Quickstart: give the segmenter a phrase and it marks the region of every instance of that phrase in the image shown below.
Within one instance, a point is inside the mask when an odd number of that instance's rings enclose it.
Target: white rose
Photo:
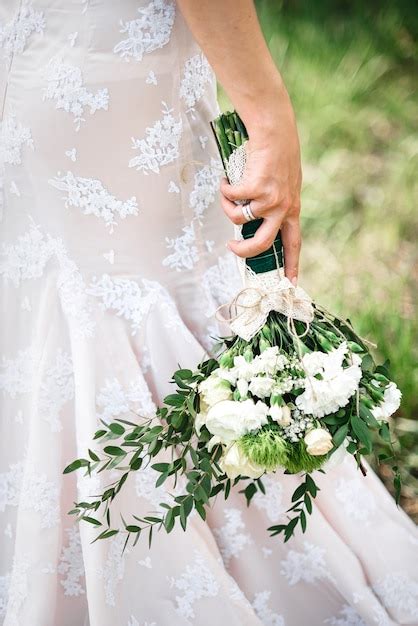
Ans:
[[[269,414],[279,425],[284,427],[289,425],[291,422],[291,411],[287,405],[281,406],[276,404],[271,406],[269,410]]]
[[[326,430],[322,428],[316,428],[311,430],[305,435],[304,440],[307,447],[307,452],[314,456],[319,455],[323,455],[330,451],[333,446],[332,437],[330,433]]]
[[[271,395],[271,391],[275,383],[275,379],[265,376],[256,376],[251,379],[249,386],[249,389],[252,394],[260,398],[264,398]]]
[[[377,420],[382,420],[387,421],[390,416],[399,408],[401,400],[402,395],[399,389],[394,382],[390,382],[386,388],[385,388],[383,401],[376,407],[371,410],[372,413]]]
[[[223,443],[229,443],[236,440],[246,433],[259,428],[267,422],[267,418],[268,406],[259,400],[256,404],[251,398],[242,402],[227,400],[219,402],[209,409],[206,419],[206,427],[213,435],[217,435]]]
[[[213,374],[199,384],[199,392],[204,403],[210,407],[221,401],[232,399],[232,391],[228,381],[218,377],[219,376]]]
[[[221,458],[219,464],[222,470],[230,479],[234,479],[240,475],[252,478],[258,478],[265,472],[264,468],[250,461],[237,444],[238,443],[234,443],[228,447]]]

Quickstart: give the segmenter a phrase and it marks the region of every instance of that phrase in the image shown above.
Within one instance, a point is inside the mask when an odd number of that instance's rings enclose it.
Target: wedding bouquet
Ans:
[[[78,459],[65,468],[64,474],[84,467],[88,473],[117,469],[119,477],[92,501],[76,503],[71,515],[101,528],[96,539],[107,538],[119,532],[126,532],[126,545],[132,536],[135,545],[143,531],[148,531],[150,545],[154,527],[171,532],[177,521],[185,531],[188,518],[193,511],[206,519],[206,509],[214,498],[221,495],[227,500],[232,488],[245,480],[243,492],[248,504],[258,490],[265,493],[262,475],[277,471],[300,475],[301,480],[292,497],[292,504],[284,521],[269,528],[271,535],[283,534],[288,541],[298,525],[304,533],[318,488],[312,475],[316,470],[325,471],[328,464],[349,453],[364,475],[362,456],[374,452],[373,432],[387,445],[387,452],[379,454],[379,461],[388,461],[395,458],[387,419],[399,408],[401,393],[389,377],[386,365],[376,366],[365,341],[355,333],[349,321],[340,320],[312,302],[308,294],[284,277],[280,232],[272,247],[256,257],[239,261],[243,282],[242,290],[217,313],[225,312],[233,335],[219,340],[213,356],[199,364],[196,370],[180,369],[173,374],[174,392],[166,397],[153,418],[138,417],[136,421],[116,419],[96,432],[94,439],[104,445],[102,452],[88,450],[88,458]],[[140,517],[134,514],[128,523],[123,520],[123,529],[112,528],[110,515],[113,502],[131,473],[141,471],[149,462],[157,473],[156,488],[166,483],[172,491],[172,502],[161,502],[159,512]],[[231,184],[239,183],[245,169],[247,132],[237,112],[221,114],[212,124],[226,172]],[[262,220],[251,220],[239,228],[239,237],[252,237]],[[393,465],[396,502],[400,496],[401,483],[398,468]],[[178,494],[178,479],[183,478],[184,489]]]

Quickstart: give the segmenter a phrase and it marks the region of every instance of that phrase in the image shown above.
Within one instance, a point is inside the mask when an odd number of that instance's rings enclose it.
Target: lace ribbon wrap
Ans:
[[[231,329],[235,334],[248,341],[258,333],[266,322],[269,313],[273,310],[286,316],[309,324],[313,320],[314,312],[312,301],[309,295],[300,287],[296,287],[284,276],[284,272],[279,263],[279,255],[274,244],[273,247],[274,255],[277,261],[276,268],[270,271],[254,273],[244,259],[237,256],[237,260],[243,283],[243,288],[229,303],[220,308],[227,307],[230,313],[234,311],[233,316],[222,320],[229,323]],[[231,184],[235,185],[242,181],[246,163],[246,143],[234,150],[226,164],[226,173]],[[242,226],[235,226],[235,235],[237,239],[242,239]]]

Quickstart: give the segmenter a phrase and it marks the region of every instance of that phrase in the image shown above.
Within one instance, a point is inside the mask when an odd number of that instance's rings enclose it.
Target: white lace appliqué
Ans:
[[[32,2],[24,0],[17,12],[14,18],[3,26],[0,23],[0,46],[6,59],[10,60],[14,54],[18,54],[22,53],[26,46],[27,41],[33,32],[42,33],[45,26],[45,21],[43,12],[34,10]]]
[[[214,202],[219,186],[219,182],[222,170],[221,164],[219,160],[212,157],[211,162],[197,171],[194,177],[194,185],[189,197],[189,205],[193,210],[193,218],[190,225],[186,225],[183,229],[183,234],[175,238],[166,237],[166,242],[167,248],[173,250],[171,254],[164,258],[162,262],[164,266],[172,267],[179,271],[186,269],[192,269],[199,259],[199,252],[196,243],[197,235],[196,231],[203,223],[203,217],[208,207]]]
[[[19,616],[20,609],[26,598],[28,593],[28,580],[29,560],[27,556],[19,557],[14,556],[12,572],[3,577],[0,577],[0,616],[4,616],[7,609],[7,624],[11,626],[21,626],[21,622]]]
[[[59,515],[59,487],[58,482],[48,480],[46,476],[32,467],[26,465],[24,461],[10,465],[8,472],[0,474],[0,511],[4,511],[7,506],[21,506],[22,510],[31,511],[39,513],[40,525],[41,528],[51,528],[58,524],[60,520]]]
[[[254,610],[264,626],[285,626],[285,622],[283,617],[278,614],[273,612],[268,606],[268,602],[271,595],[271,591],[267,590],[255,594],[255,596],[252,605]]]
[[[349,605],[344,605],[338,615],[330,618],[325,619],[325,624],[329,624],[331,626],[367,626],[367,625],[354,609],[354,608]]]
[[[119,416],[128,414],[132,411],[145,417],[153,417],[156,412],[156,406],[152,399],[151,393],[145,381],[142,377],[138,376],[138,379],[130,382],[128,386],[123,386],[116,378],[106,380],[104,385],[100,390],[96,399],[96,403],[101,410],[99,417],[105,421]]]
[[[64,589],[64,595],[71,596],[77,596],[85,594],[84,584],[82,584],[84,577],[84,565],[82,553],[80,534],[77,526],[73,526],[65,530],[68,541],[68,545],[63,547],[58,566],[58,572],[61,576],[60,582]]]
[[[33,377],[35,369],[36,361],[32,348],[30,347],[24,350],[20,350],[15,358],[6,358],[3,354],[0,366],[0,390],[9,394],[13,399],[19,394],[27,393],[31,391],[33,386]]]
[[[263,477],[262,481],[266,490],[266,495],[259,491],[254,495],[253,500],[254,505],[260,510],[264,510],[271,522],[279,522],[280,517],[284,514],[287,508],[283,500],[283,488],[276,476],[267,476],[269,475]]]
[[[187,112],[194,113],[196,104],[204,95],[206,84],[212,81],[213,75],[211,68],[206,58],[202,53],[198,53],[186,61],[180,87],[180,96],[187,106]]]
[[[164,46],[169,42],[175,16],[175,7],[173,2],[169,2],[165,0],[152,0],[147,6],[138,8],[139,18],[126,22],[120,21],[122,34],[126,34],[126,38],[115,45],[113,51],[127,61],[133,59],[137,61],[141,61],[144,55]]]
[[[381,601],[384,606],[389,609],[394,609],[402,614],[406,614],[411,619],[417,620],[418,616],[418,582],[410,578],[406,573],[400,572],[396,572],[387,574],[375,583],[372,588]]]
[[[22,149],[24,145],[32,149],[34,149],[30,128],[24,126],[19,122],[16,119],[15,115],[10,115],[4,118],[0,125],[0,162],[2,162],[13,165],[19,165],[22,161]]]
[[[280,572],[287,580],[290,585],[294,585],[301,581],[311,584],[323,579],[333,580],[328,568],[324,556],[326,552],[324,548],[311,544],[305,541],[303,552],[298,552],[294,550],[289,550],[286,559],[281,562],[281,568]]]
[[[56,109],[62,109],[74,116],[75,128],[77,132],[80,129],[81,123],[85,121],[84,114],[85,107],[90,109],[90,115],[101,109],[108,110],[109,95],[107,87],[100,89],[95,93],[90,92],[84,85],[81,71],[78,67],[64,63],[61,57],[57,56],[52,58],[48,64],[44,69],[44,75],[47,82],[47,86],[43,92],[43,100],[54,100],[56,104]]]
[[[48,180],[49,184],[61,191],[65,191],[67,195],[64,199],[66,208],[74,207],[79,208],[84,215],[93,215],[103,220],[110,233],[113,233],[114,227],[118,224],[115,218],[124,219],[129,216],[134,216],[138,215],[138,206],[135,196],[125,201],[119,200],[108,191],[99,180],[90,178],[85,178],[74,175],[70,170],[64,176],[59,174],[55,178]]]
[[[169,578],[170,585],[182,594],[176,595],[177,609],[177,613],[182,617],[188,619],[195,617],[194,608],[194,604],[204,597],[214,597],[218,595],[219,591],[219,584],[214,575],[206,564],[202,555],[196,552],[192,565],[187,565],[184,571],[180,577],[173,578]]]
[[[181,319],[174,304],[167,291],[157,282],[144,279],[138,281],[122,278],[114,278],[104,273],[100,279],[94,278],[87,292],[101,300],[101,308],[105,311],[112,310],[131,324],[132,334],[134,335],[142,328],[149,313],[154,306],[159,307],[164,314],[164,326],[169,329],[177,329],[182,332],[186,340],[190,341],[190,334]]]
[[[252,540],[250,535],[241,531],[245,529],[245,525],[242,519],[242,512],[238,509],[230,508],[224,510],[224,515],[226,519],[226,524],[219,528],[215,528],[213,532],[219,547],[225,565],[228,566],[232,557],[238,557],[245,547],[251,544]]]
[[[75,333],[82,337],[89,337],[93,335],[94,325],[92,318],[92,308],[86,294],[84,281],[80,272],[74,261],[70,259],[61,239],[52,237],[42,232],[39,226],[32,223],[28,231],[19,237],[15,244],[3,244],[3,250],[0,259],[0,273],[5,279],[13,282],[16,287],[24,280],[40,278],[44,273],[47,263],[55,259],[58,265],[57,280],[57,286],[62,307],[65,314],[75,323]]]
[[[356,521],[369,525],[370,519],[377,508],[375,499],[370,490],[366,489],[361,477],[350,479],[340,478],[335,489],[335,494],[337,499],[343,506],[345,512],[348,517]]]
[[[99,576],[104,580],[105,600],[109,606],[116,606],[116,600],[115,595],[118,584],[123,580],[125,571],[125,556],[130,553],[128,547],[122,555],[122,550],[125,539],[121,533],[111,538],[109,541],[108,555],[103,567],[99,571]]]
[[[168,108],[167,104],[163,101],[162,118],[146,129],[146,137],[142,139],[137,139],[132,136],[132,149],[139,151],[138,155],[129,160],[129,168],[135,168],[142,171],[146,174],[150,172],[159,173],[161,167],[170,163],[179,157],[179,146],[182,130],[182,124],[181,117],[173,117],[173,110]]]
[[[73,364],[70,355],[60,350],[58,350],[55,364],[48,368],[46,371],[41,385],[39,399],[39,415],[50,424],[52,432],[58,432],[62,430],[62,424],[60,418],[60,413],[65,404],[74,397],[74,385]]]

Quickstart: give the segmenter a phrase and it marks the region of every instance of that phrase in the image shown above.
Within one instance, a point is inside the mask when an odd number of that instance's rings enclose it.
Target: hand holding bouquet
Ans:
[[[387,443],[388,453],[379,456],[381,461],[394,458],[387,419],[400,405],[400,393],[384,366],[376,366],[365,341],[356,335],[349,322],[337,318],[313,303],[307,294],[284,277],[281,241],[279,232],[271,249],[251,259],[239,260],[244,287],[226,307],[227,318],[234,335],[221,340],[213,357],[202,362],[195,371],[179,368],[172,377],[177,389],[166,398],[154,417],[131,421],[116,419],[96,432],[95,440],[106,444],[101,453],[89,449],[89,458],[77,459],[65,469],[66,473],[85,467],[88,473],[112,469],[120,470],[120,477],[93,501],[77,503],[71,513],[101,529],[97,538],[107,538],[119,532],[126,532],[126,544],[132,536],[135,543],[143,532],[148,531],[150,543],[154,527],[171,531],[178,521],[184,530],[193,509],[204,519],[212,499],[221,494],[227,499],[231,490],[244,479],[246,486],[242,491],[249,504],[257,490],[265,491],[261,476],[278,470],[301,475],[301,482],[294,493],[286,521],[268,528],[272,535],[283,533],[286,542],[299,526],[304,533],[318,488],[312,475],[317,470],[324,471],[333,455],[350,454],[363,473],[362,455],[373,453],[373,430]],[[181,476],[185,479],[184,492],[173,496],[172,503],[161,502],[161,513],[134,518],[120,529],[112,528],[110,512],[113,502],[131,473],[139,471],[149,462],[157,473],[156,487]],[[245,169],[247,132],[236,112],[221,115],[212,125],[229,180],[233,184],[239,182]],[[237,233],[244,238],[252,237],[262,220],[250,220]],[[397,502],[400,494],[400,475],[394,464],[394,481]],[[159,461],[160,454],[169,455],[169,460]]]

